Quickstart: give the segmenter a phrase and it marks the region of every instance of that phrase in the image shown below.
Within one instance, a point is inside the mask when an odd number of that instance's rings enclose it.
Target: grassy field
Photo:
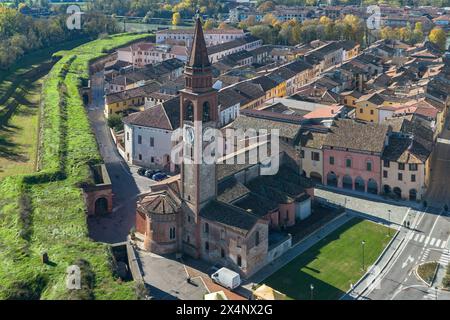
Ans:
[[[65,50],[69,50],[74,48],[88,41],[87,37],[75,40],[62,43],[48,48],[37,50],[32,53],[26,55],[14,64],[7,70],[0,70],[0,98],[8,91],[16,79],[16,83],[20,81],[22,76],[33,68],[45,62],[50,61],[53,54],[58,51]]]
[[[85,43],[88,39],[79,39],[41,50],[35,51],[32,55],[27,55],[7,70],[0,70],[0,181],[3,177],[19,174],[27,174],[33,172],[35,168],[37,151],[38,113],[38,105],[40,98],[41,85],[44,77],[49,71],[52,65],[52,56],[55,52],[73,48]]]
[[[0,127],[0,180],[4,177],[14,175],[31,173],[35,170],[37,151],[37,147],[39,116],[39,107],[41,86],[44,79],[40,79],[29,86],[23,93],[17,107],[15,112],[6,125]]]
[[[362,246],[361,241],[365,240],[365,267],[371,266],[390,240],[387,228],[372,222],[355,218],[334,232],[265,280],[263,282],[293,299],[306,300],[312,299],[310,285],[314,285],[313,299],[325,300],[338,299],[349,289],[351,284],[357,282],[363,274],[362,265]]]
[[[134,282],[123,282],[115,275],[110,247],[106,245],[93,242],[88,236],[85,208],[82,192],[78,185],[92,181],[87,165],[101,162],[96,142],[91,130],[79,90],[82,80],[88,78],[88,65],[91,60],[105,55],[107,51],[146,36],[142,35],[125,34],[94,41],[72,50],[59,52],[60,60],[55,64],[44,82],[42,100],[43,106],[39,157],[40,169],[38,173],[8,177],[0,182],[0,261],[0,299],[137,299]],[[83,274],[88,276],[82,279],[82,290],[67,290],[66,285],[66,273],[67,267],[74,264],[82,266]],[[50,263],[44,265],[40,260],[43,251],[49,254]]]

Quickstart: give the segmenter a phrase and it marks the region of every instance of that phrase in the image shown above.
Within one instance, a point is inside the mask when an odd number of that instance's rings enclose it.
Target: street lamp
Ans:
[[[365,251],[364,253],[365,246],[365,242],[366,244],[365,240],[362,240],[361,244],[362,246],[362,268],[364,272],[365,268]]]
[[[391,222],[390,224],[391,216],[391,211],[392,210],[388,209],[388,236],[390,236],[390,226]]]
[[[310,284],[311,296],[311,300],[313,300],[313,296],[314,286],[313,284]]]

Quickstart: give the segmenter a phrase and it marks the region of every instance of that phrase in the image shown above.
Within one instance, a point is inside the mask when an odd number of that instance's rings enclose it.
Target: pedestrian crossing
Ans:
[[[422,262],[426,261],[428,258],[430,251],[430,250],[431,249],[427,248],[422,256],[421,261]]]
[[[436,295],[436,291],[437,290],[433,289],[431,291],[426,294],[423,298],[425,300],[436,300],[437,296]]]
[[[415,232],[411,232],[409,235],[409,240],[423,244],[425,246],[429,246],[442,249],[446,248],[447,242],[447,241],[433,237],[427,236],[426,235]]]
[[[442,254],[439,261],[440,264],[445,267],[446,266],[449,264],[450,260],[450,254],[447,252],[446,252]]]

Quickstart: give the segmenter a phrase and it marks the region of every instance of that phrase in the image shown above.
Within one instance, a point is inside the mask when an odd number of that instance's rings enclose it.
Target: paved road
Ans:
[[[112,139],[103,114],[104,101],[103,94],[103,75],[100,73],[93,76],[91,83],[93,92],[93,102],[88,108],[88,115],[99,146],[100,151],[112,181],[114,197],[113,200],[113,213],[103,217],[89,217],[88,222],[90,237],[96,241],[111,243],[125,241],[130,229],[135,225],[135,219],[136,197],[141,193],[147,190],[152,183],[152,181],[144,177],[139,176],[136,172],[137,168],[130,168],[119,154]]]
[[[344,298],[381,300],[402,299],[414,299],[418,300],[429,299],[436,299],[436,291],[433,287],[441,284],[436,282],[431,289],[416,277],[414,271],[417,265],[429,261],[439,261],[442,267],[448,264],[450,257],[449,251],[450,247],[450,216],[438,207],[432,207],[425,210],[419,209],[420,206],[411,207],[403,204],[412,204],[407,202],[392,203],[385,203],[381,197],[371,196],[367,199],[353,196],[347,193],[343,194],[327,190],[316,189],[315,195],[346,206],[349,212],[355,211],[392,227],[399,230],[399,234],[378,265],[379,269],[376,276],[370,278],[370,282],[363,281],[350,295]],[[438,289],[437,294],[437,299],[450,299],[450,293]],[[410,229],[403,227],[403,221],[411,221]],[[385,214],[391,209],[391,215]]]
[[[362,299],[404,300],[407,299],[421,300],[428,299],[436,299],[436,290],[428,286],[417,278],[414,271],[419,264],[429,261],[439,261],[443,266],[448,263],[450,257],[448,247],[450,224],[450,217],[447,215],[443,215],[443,210],[436,208],[429,208],[424,211],[415,211],[411,214],[414,216],[413,228],[403,233],[404,239],[391,261],[386,268],[378,278],[362,295]],[[437,295],[437,299],[450,300],[450,293],[438,289]],[[440,283],[436,283],[432,286],[440,286]]]
[[[448,116],[445,127],[439,138],[439,139],[435,146],[432,159],[431,166],[432,169],[431,174],[430,185],[427,192],[426,198],[431,203],[442,206],[446,203],[450,207],[450,188],[448,187],[450,179],[450,130],[447,129],[450,125],[450,119]]]

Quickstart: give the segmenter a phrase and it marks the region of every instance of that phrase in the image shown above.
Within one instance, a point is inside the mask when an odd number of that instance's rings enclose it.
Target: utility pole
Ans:
[[[365,240],[362,240],[361,244],[362,246],[362,268],[364,272],[365,270],[365,250],[364,252],[365,246],[365,242],[366,244]]]

